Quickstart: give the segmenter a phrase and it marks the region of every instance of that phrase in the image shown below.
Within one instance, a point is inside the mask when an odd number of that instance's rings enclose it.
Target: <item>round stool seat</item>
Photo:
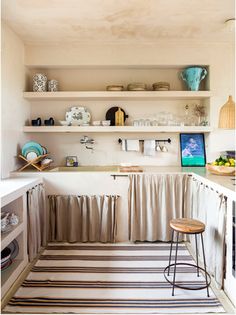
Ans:
[[[175,231],[187,234],[195,234],[204,232],[205,228],[205,224],[200,221],[192,219],[186,218],[180,218],[178,219],[174,219],[170,221],[170,227]]]

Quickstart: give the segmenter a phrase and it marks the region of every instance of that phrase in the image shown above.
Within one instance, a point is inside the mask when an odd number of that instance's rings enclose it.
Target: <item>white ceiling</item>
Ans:
[[[227,19],[234,17],[234,0],[2,0],[2,17],[9,26],[27,43],[90,42],[154,42],[160,39],[199,39],[215,41],[225,41],[232,40],[233,36],[226,28],[224,22]]]

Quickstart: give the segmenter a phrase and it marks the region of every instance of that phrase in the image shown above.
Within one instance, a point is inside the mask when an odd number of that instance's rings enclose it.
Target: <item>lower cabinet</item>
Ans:
[[[56,194],[60,195],[105,195],[103,194],[112,195],[119,195],[120,197],[118,201],[117,216],[117,226],[120,226],[117,230],[116,237],[116,242],[124,242],[128,241],[128,195],[129,181],[128,177],[117,177],[115,178],[108,173],[90,173],[88,172],[79,174],[75,172],[76,173],[59,173],[49,174],[45,173],[44,177],[45,181],[45,188],[47,195],[52,195]]]
[[[17,225],[9,227],[9,231],[4,233],[2,231],[1,240],[1,251],[5,250],[9,248],[11,251],[11,255],[7,261],[6,259],[6,267],[1,270],[1,297],[3,297],[14,283],[25,267],[28,262],[27,247],[27,220],[26,213],[27,215],[26,204],[26,194],[24,193],[23,195],[15,199],[4,205],[1,209],[1,213],[13,213],[17,215],[19,219],[19,223]]]
[[[224,285],[224,289],[226,293],[233,303],[236,308],[236,200],[228,199],[227,206],[227,220],[226,227],[227,225],[226,234],[226,269]]]

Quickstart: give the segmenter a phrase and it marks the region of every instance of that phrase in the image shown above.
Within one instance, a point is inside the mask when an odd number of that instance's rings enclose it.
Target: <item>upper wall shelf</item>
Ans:
[[[24,98],[28,100],[34,101],[45,100],[57,100],[78,99],[82,99],[86,100],[93,99],[91,100],[98,99],[102,100],[105,99],[111,100],[118,99],[123,100],[128,99],[132,100],[141,99],[203,99],[211,97],[211,91],[117,91],[119,92],[113,91],[61,91],[59,92],[24,92]]]
[[[204,133],[205,132],[211,132],[213,128],[209,127],[197,126],[162,126],[152,127],[154,126],[149,127],[145,126],[146,127],[126,126],[111,126],[107,127],[99,126],[56,126],[24,126],[23,131],[29,133],[82,133],[80,132],[87,133],[158,133],[165,132],[172,133],[190,132],[188,133],[200,132]]]

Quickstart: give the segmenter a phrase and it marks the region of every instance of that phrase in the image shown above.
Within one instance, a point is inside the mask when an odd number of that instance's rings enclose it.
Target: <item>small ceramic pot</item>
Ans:
[[[36,92],[46,92],[47,90],[47,77],[46,75],[41,73],[38,73],[34,75],[33,80],[33,91]]]
[[[48,83],[48,91],[51,92],[55,92],[59,90],[59,84],[57,80],[49,80]]]

